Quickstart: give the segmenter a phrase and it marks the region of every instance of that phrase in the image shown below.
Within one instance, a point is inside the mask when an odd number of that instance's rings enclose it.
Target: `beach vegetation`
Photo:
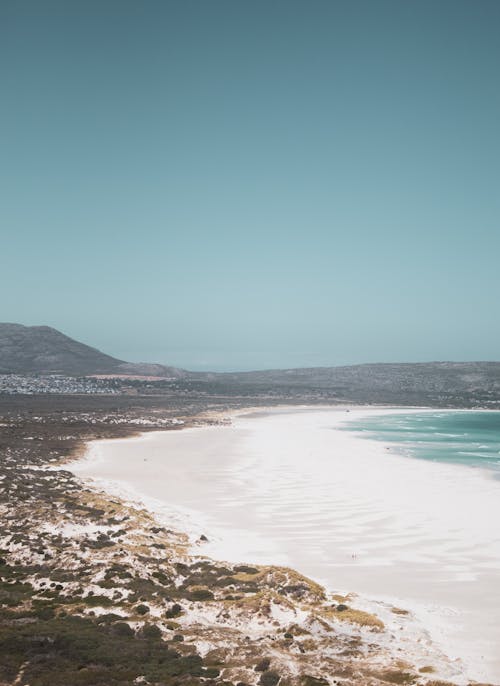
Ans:
[[[293,637],[306,635],[310,635],[311,632],[306,628],[303,626],[298,625],[300,624],[293,624],[289,626],[288,626],[286,630],[286,634],[287,633]]]
[[[416,682],[417,676],[413,673],[408,671],[400,670],[389,670],[385,671],[378,676],[384,681],[393,684],[398,684],[403,685],[412,684]]]
[[[258,568],[246,565],[240,565],[234,567],[234,572],[238,574],[254,575],[258,573],[259,569]]]
[[[141,631],[141,637],[151,640],[160,639],[162,635],[161,629],[157,625],[153,624],[145,624]]]
[[[177,622],[173,622],[171,621],[166,624],[166,628],[169,630],[174,631],[180,628],[181,625]]]
[[[332,593],[331,598],[338,603],[343,603],[347,604],[351,601],[352,601],[354,597],[353,594],[348,594],[344,595],[338,594],[333,594]]]
[[[318,645],[316,640],[312,638],[305,638],[307,639],[301,641],[299,644],[301,651],[301,652],[305,651],[309,652],[314,651],[317,649]]]
[[[165,616],[168,619],[177,617],[181,615],[183,611],[183,610],[182,606],[176,603],[170,606],[170,608],[166,611]]]
[[[114,622],[122,621],[123,617],[115,613],[107,613],[99,616],[96,620],[97,624],[110,624]],[[58,614],[61,616],[61,613]]]
[[[391,608],[391,612],[394,614],[404,616],[406,616],[410,614],[409,611],[398,607],[396,607],[395,606]]]
[[[361,626],[373,628],[375,630],[380,630],[384,629],[384,623],[376,615],[341,604],[333,608],[321,608],[321,614],[328,619],[332,619],[346,621],[357,624]]]
[[[113,625],[112,630],[115,635],[125,637],[130,637],[136,633],[128,623],[123,621],[119,621]]]
[[[38,619],[45,621],[55,618],[55,611],[53,607],[47,604],[44,605],[37,607],[33,610],[33,615]]]
[[[238,572],[232,575],[234,579],[240,582],[249,582],[254,583],[259,580],[263,578],[268,572],[269,568],[265,568],[252,572]]]
[[[17,581],[12,582],[0,581],[0,604],[12,607],[18,606],[30,598],[33,592],[33,588],[31,584]]]
[[[270,670],[263,672],[260,678],[258,683],[262,686],[276,686],[279,682],[281,677],[277,672]]]
[[[102,595],[88,594],[79,600],[91,607],[109,607],[113,605],[113,601],[108,596]]]
[[[203,673],[203,677],[204,677],[208,679],[215,679],[220,676],[220,671],[218,668],[212,667],[208,667],[204,669]]]
[[[302,676],[300,680],[300,686],[328,686],[329,682],[325,679],[306,674],[306,675]]]
[[[172,583],[172,579],[164,573],[161,571],[156,570],[158,571],[153,572],[152,575],[158,582],[159,583],[165,586],[167,586],[171,584]]]
[[[254,669],[254,670],[259,672],[263,672],[269,669],[270,665],[270,659],[268,658],[262,658],[257,664]]]
[[[150,612],[150,607],[144,604],[140,604],[135,607],[135,612],[140,615],[144,615]]]
[[[187,597],[191,600],[196,601],[205,601],[214,599],[214,595],[212,591],[205,587],[198,586],[198,587],[195,586],[188,589]]]
[[[201,586],[209,588],[232,586],[234,582],[233,572],[230,569],[203,561],[194,564],[190,567],[188,572],[184,575],[186,577],[180,588],[181,591],[193,586]]]
[[[138,577],[132,579],[124,584],[123,588],[129,589],[132,593],[129,597],[130,602],[135,602],[145,597],[157,596],[159,597],[166,598],[170,596],[170,591],[175,592],[175,587],[171,588],[166,588],[156,583],[153,580],[145,578],[136,578]]]
[[[14,681],[23,665],[23,683],[28,683],[32,686],[56,686],[79,685],[106,686],[129,683],[141,676],[154,683],[174,684],[174,678],[202,676],[203,672],[203,662],[201,657],[195,653],[183,656],[160,639],[161,633],[153,624],[136,634],[124,621],[110,624],[96,624],[92,619],[69,616],[63,619],[55,618],[43,622],[43,627],[38,623],[0,626],[0,652],[2,659],[0,666],[0,680],[9,683]]]

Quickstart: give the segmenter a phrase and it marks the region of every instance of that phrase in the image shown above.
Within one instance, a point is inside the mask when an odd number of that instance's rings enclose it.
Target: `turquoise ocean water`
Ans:
[[[419,413],[374,416],[348,422],[342,429],[356,432],[363,437],[392,444],[394,452],[421,459],[459,464],[472,467],[479,467],[497,471],[500,479],[500,412],[458,411],[454,412],[430,411]]]

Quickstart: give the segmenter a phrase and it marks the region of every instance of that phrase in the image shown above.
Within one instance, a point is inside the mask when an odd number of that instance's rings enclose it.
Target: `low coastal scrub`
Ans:
[[[334,619],[340,621],[346,621],[357,624],[361,626],[370,627],[374,629],[380,630],[384,629],[384,624],[377,616],[367,612],[352,608],[344,604],[340,604],[329,608],[323,608],[321,611],[321,615],[330,619]]]
[[[50,686],[74,684],[103,685],[132,683],[136,678],[143,676],[150,682],[177,683],[179,678],[189,676],[201,676],[203,672],[203,659],[194,652],[184,656],[161,640],[161,633],[154,625],[145,627],[141,632],[135,632],[126,624],[97,624],[89,619],[74,616],[46,621],[42,627],[35,623],[0,628],[0,678],[7,683],[14,681],[23,666],[23,683],[28,683],[32,686]]]
[[[215,686],[379,686],[430,682],[433,667],[419,670],[398,664],[406,644],[395,642],[403,632],[385,632],[381,619],[357,609],[355,599],[328,596],[322,587],[287,567],[229,565],[193,555],[186,535],[161,527],[151,514],[84,486],[66,469],[47,469],[81,447],[84,439],[130,435],[129,417],[95,411],[71,412],[66,409],[0,417],[0,512],[3,516],[0,537],[0,683],[10,686]],[[405,612],[391,612],[394,622],[405,619]]]

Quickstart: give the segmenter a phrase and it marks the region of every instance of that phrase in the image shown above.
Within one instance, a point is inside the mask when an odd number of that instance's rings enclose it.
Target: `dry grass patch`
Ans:
[[[378,674],[376,676],[383,681],[393,684],[398,684],[403,685],[412,684],[416,682],[417,676],[413,673],[408,671],[400,670],[388,670]]]
[[[346,595],[336,594],[332,595],[331,598],[340,604],[346,604],[351,601],[352,601],[354,597],[353,594],[350,593]]]
[[[401,608],[396,607],[392,607],[391,610],[392,613],[398,615],[405,616],[410,614],[409,611]]]
[[[317,641],[312,638],[307,638],[307,639],[300,641],[300,644],[301,648],[308,652],[314,651],[318,648],[318,644]]]
[[[367,612],[349,607],[341,612],[333,608],[323,608],[321,614],[329,619],[333,619],[337,621],[345,621],[357,624],[361,626],[368,627],[378,630],[384,630],[384,623],[377,616]]]

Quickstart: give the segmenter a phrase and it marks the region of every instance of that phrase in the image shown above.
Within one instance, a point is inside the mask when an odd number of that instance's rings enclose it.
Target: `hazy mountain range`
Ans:
[[[497,402],[500,398],[500,362],[472,362],[382,363],[335,367],[271,370],[231,373],[193,372],[160,364],[132,363],[117,359],[79,342],[50,327],[44,326],[27,327],[19,324],[2,323],[0,327],[0,373],[35,374],[61,374],[71,376],[108,375],[137,376],[153,376],[182,381],[189,384],[201,384],[218,392],[222,389],[254,389],[260,392],[272,392],[279,389],[295,393],[298,398],[309,389],[340,399],[348,399],[360,402],[400,402],[409,403],[463,401],[467,404]]]

